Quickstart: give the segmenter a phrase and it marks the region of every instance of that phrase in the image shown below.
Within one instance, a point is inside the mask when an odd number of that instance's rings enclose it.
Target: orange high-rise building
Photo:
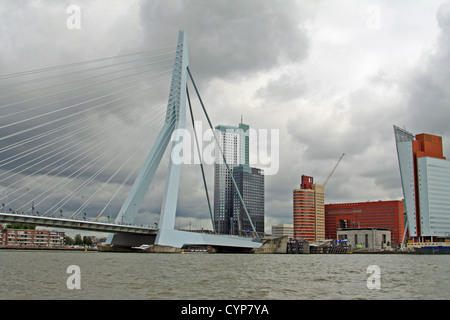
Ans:
[[[304,239],[311,242],[325,239],[324,204],[324,189],[322,185],[313,184],[313,178],[308,176],[302,175],[300,189],[293,189],[293,211],[294,239]]]

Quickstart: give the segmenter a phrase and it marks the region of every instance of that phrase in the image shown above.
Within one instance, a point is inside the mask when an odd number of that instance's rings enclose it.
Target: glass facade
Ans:
[[[264,177],[263,170],[256,168],[251,168],[246,165],[233,167],[233,176],[236,182],[239,191],[244,201],[247,211],[249,214],[257,233],[262,234],[264,233]],[[244,235],[252,231],[252,228],[236,189],[233,189],[233,208],[230,226],[232,235]]]
[[[264,232],[264,180],[263,171],[259,169],[249,167],[249,126],[245,124],[241,123],[237,126],[232,126],[220,125],[215,128],[216,137],[219,144],[215,149],[214,202],[214,220],[216,232],[223,234],[232,234],[237,235],[243,230],[252,230],[250,223],[233,184],[231,173],[235,180],[257,231],[258,232]],[[232,173],[237,169],[237,174]]]
[[[448,237],[450,233],[450,163],[443,155],[442,144],[442,137],[428,134],[419,134],[415,136],[407,131],[394,126],[394,131],[397,149],[400,173],[407,215],[409,236],[414,238],[419,237]]]
[[[421,228],[421,232],[422,236],[431,236],[446,237],[450,236],[450,161],[428,157],[423,157],[418,159],[419,204]]]

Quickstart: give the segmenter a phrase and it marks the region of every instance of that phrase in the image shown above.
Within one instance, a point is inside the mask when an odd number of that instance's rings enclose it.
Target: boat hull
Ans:
[[[425,247],[415,248],[415,251],[422,254],[450,254],[450,246],[444,246],[446,247],[440,246],[428,246],[430,247]]]

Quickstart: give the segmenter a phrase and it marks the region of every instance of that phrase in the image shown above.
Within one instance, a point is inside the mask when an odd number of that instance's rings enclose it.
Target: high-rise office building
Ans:
[[[216,232],[223,234],[240,234],[244,231],[252,229],[246,213],[242,205],[234,184],[232,178],[233,177],[257,232],[264,232],[264,179],[263,170],[249,167],[249,126],[245,124],[241,123],[237,126],[230,126],[220,125],[216,127],[216,137],[219,145],[215,149],[215,177],[214,200],[214,219]]]
[[[313,184],[312,189],[314,190],[315,198],[315,237],[316,241],[323,240],[325,239],[325,218],[324,195],[324,186],[317,184]]]
[[[247,165],[233,167],[233,176],[246,208],[257,233],[262,234],[264,233],[264,174],[262,169],[252,168]],[[238,235],[252,231],[252,227],[236,189],[233,188],[233,210],[230,219],[231,234]]]
[[[215,167],[214,200],[214,219],[216,232],[224,234],[229,234],[231,230],[230,221],[233,209],[233,190],[234,188],[230,173],[227,168],[227,163],[231,173],[235,165],[237,166],[249,163],[249,142],[247,133],[249,126],[241,123],[237,126],[228,126],[222,125],[216,126],[215,134],[219,145],[215,149]],[[224,156],[226,161],[223,160]]]
[[[394,125],[394,129],[402,186],[405,202],[407,221],[409,236],[417,240],[420,238],[425,239],[436,237],[450,237],[450,162],[443,156],[442,143],[442,137],[429,134],[419,134],[415,136],[411,133]]]
[[[311,242],[317,241],[325,239],[325,229],[324,206],[324,189],[323,185],[313,184],[313,177],[302,175],[300,189],[293,189],[293,215],[294,235],[294,239],[298,239],[302,238]]]

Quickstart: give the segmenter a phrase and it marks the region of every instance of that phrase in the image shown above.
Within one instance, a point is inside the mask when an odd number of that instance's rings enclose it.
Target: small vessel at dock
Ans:
[[[450,254],[450,246],[424,246],[422,247],[418,247],[414,248],[415,251],[421,254]]]
[[[147,244],[143,244],[140,246],[136,247],[132,247],[132,249],[141,250],[145,250],[149,248],[151,246]]]

